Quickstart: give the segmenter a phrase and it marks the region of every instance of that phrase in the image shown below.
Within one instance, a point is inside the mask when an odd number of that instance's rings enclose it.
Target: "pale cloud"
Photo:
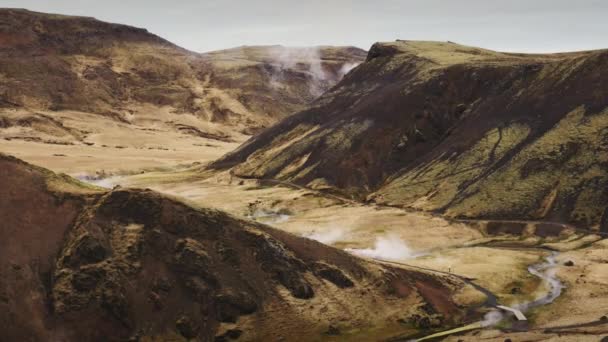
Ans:
[[[78,0],[0,0],[0,7],[16,7],[39,11],[91,16],[107,21],[123,23],[145,28],[179,45],[195,51],[206,51],[243,45],[281,44],[291,46],[330,45],[352,45],[367,48],[376,41],[389,41],[398,39],[450,40],[461,43],[505,51],[546,52],[608,48],[608,0],[519,0],[501,1],[479,0],[311,0],[307,1],[283,0],[162,1],[158,0],[108,0],[104,1]]]

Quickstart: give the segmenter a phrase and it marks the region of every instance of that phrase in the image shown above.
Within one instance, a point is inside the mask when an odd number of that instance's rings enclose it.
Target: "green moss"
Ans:
[[[492,165],[493,161],[500,159],[508,151],[528,136],[530,130],[526,125],[515,124],[504,128],[497,128],[490,131],[471,149],[457,156],[444,156],[409,172],[395,180],[380,193],[389,201],[410,202],[413,206],[428,210],[433,210],[443,207],[452,201],[458,193],[462,184],[478,176]]]
[[[602,187],[587,186],[589,181],[594,181],[598,184],[605,184],[608,180],[608,173],[597,164],[608,162],[607,150],[602,144],[601,130],[608,126],[608,112],[586,117],[583,109],[579,108],[568,115],[556,126],[513,157],[509,164],[493,173],[467,190],[463,195],[463,200],[449,209],[450,214],[473,216],[495,216],[515,214],[519,217],[540,218],[552,207],[557,209],[568,207],[568,201],[574,198],[574,206],[572,216],[589,223],[599,220],[605,199],[602,194]],[[553,191],[557,192],[554,199],[549,198]],[[523,174],[527,168],[533,168],[528,174]],[[538,166],[529,167],[533,163]]]

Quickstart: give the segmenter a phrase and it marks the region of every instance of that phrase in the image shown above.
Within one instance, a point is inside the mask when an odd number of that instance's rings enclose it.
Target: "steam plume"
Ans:
[[[345,239],[347,235],[344,229],[336,228],[320,231],[314,231],[308,234],[303,235],[306,237],[317,241],[327,245],[331,245],[337,242]]]
[[[308,78],[309,93],[314,97],[320,96],[331,82],[337,82],[352,69],[360,64],[358,63],[346,63],[338,70],[334,72],[328,71],[324,66],[320,47],[281,47],[270,48],[270,62],[274,66],[269,76],[271,85],[276,88],[281,87],[288,72],[297,72],[306,74]]]
[[[376,238],[376,240],[373,248],[361,249],[345,249],[347,251],[360,256],[377,259],[396,260],[407,260],[419,256],[411,250],[401,238],[393,234]]]
[[[484,320],[481,323],[482,327],[490,327],[494,326],[500,322],[503,318],[504,317],[502,313],[496,310],[494,310],[489,312],[484,316]]]

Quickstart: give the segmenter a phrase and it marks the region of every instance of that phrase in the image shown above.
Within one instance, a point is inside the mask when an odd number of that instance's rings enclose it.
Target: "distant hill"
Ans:
[[[244,177],[273,178],[381,203],[444,213],[454,217],[559,221],[597,228],[602,221],[608,227],[608,80],[608,50],[542,55],[503,53],[447,42],[397,41],[375,44],[370,50],[367,61],[350,73],[334,88],[312,104],[310,108],[287,118],[214,163],[213,168],[231,168],[235,174]]]
[[[204,125],[194,125],[195,129],[211,135],[227,137],[236,132],[251,134],[294,112],[304,109],[313,100],[336,83],[349,68],[365,60],[365,51],[351,47],[329,47],[289,48],[277,46],[261,47],[245,47],[203,54],[192,52],[179,47],[143,29],[99,21],[93,18],[56,15],[13,9],[0,9],[0,110],[18,109],[59,111],[68,110],[99,114],[121,121],[137,122],[138,116],[154,114],[160,122],[164,120],[163,113],[190,114],[202,122],[210,122],[218,125],[214,129]]]

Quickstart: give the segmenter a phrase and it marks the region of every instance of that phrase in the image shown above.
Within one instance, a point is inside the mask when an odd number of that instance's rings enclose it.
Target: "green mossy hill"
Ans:
[[[234,174],[245,177],[275,178],[319,189],[326,189],[365,200],[444,213],[451,216],[477,218],[549,220],[574,223],[586,227],[599,225],[608,201],[606,168],[608,87],[608,50],[542,55],[503,53],[449,43],[409,41],[376,44],[371,48],[366,61],[306,110],[290,117],[248,141],[238,149],[215,162],[211,168],[232,168]]]

